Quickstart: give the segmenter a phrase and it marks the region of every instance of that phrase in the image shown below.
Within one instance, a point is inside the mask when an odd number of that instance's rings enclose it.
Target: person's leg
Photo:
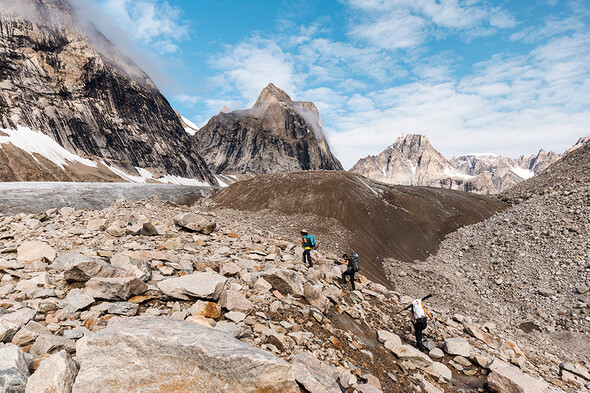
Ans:
[[[347,271],[343,271],[345,272],[342,272],[342,279],[343,285],[345,285],[346,287],[347,283],[346,279]]]
[[[311,253],[311,250],[310,249],[306,249],[303,253],[303,264],[309,263],[309,267],[312,267],[313,265],[310,253]],[[307,263],[306,261],[307,259]]]
[[[353,291],[356,290],[355,285],[355,272],[353,271],[351,271],[350,274],[351,287]]]
[[[415,322],[417,323],[414,323],[415,336],[416,340],[416,344],[419,350],[423,352],[425,351],[425,348],[422,342],[423,334],[423,330],[425,329],[426,325],[425,323]]]

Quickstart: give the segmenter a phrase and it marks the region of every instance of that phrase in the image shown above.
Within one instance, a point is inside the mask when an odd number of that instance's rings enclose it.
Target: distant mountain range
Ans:
[[[493,194],[505,191],[516,184],[537,174],[559,159],[561,155],[550,151],[540,150],[537,154],[529,156],[521,156],[516,159],[490,154],[471,154],[455,157],[448,160],[432,146],[426,136],[409,134],[399,138],[382,152],[375,156],[367,156],[359,161],[349,170],[375,180],[391,184],[426,186],[439,187],[486,194]],[[590,136],[579,140],[569,151],[590,142]]]

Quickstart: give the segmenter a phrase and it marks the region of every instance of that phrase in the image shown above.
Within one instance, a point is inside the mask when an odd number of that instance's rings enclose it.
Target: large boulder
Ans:
[[[491,390],[498,393],[550,393],[549,386],[544,382],[533,378],[525,374],[515,367],[496,358],[489,367],[490,373],[487,379],[488,385]]]
[[[68,295],[62,300],[62,306],[66,308],[70,312],[74,312],[85,309],[87,307],[93,304],[96,299],[88,294],[82,289],[76,289],[76,288],[69,291]]]
[[[444,341],[444,350],[447,354],[457,356],[469,357],[471,353],[471,346],[468,341],[463,338],[459,337],[455,337],[453,338],[449,338]]]
[[[39,241],[26,241],[20,245],[17,249],[17,258],[18,262],[24,263],[26,265],[38,260],[42,260],[46,261],[51,262],[56,258],[56,251],[50,246],[46,243]]]
[[[43,334],[38,336],[34,343],[31,347],[29,351],[32,354],[38,356],[48,354],[53,354],[60,351],[65,350],[72,355],[76,349],[76,343],[69,339],[62,336],[57,336],[50,334]]]
[[[39,367],[30,377],[27,382],[25,393],[70,393],[78,371],[78,367],[74,360],[69,356],[67,352],[63,350],[42,361]]]
[[[220,296],[219,301],[220,306],[228,310],[233,311],[238,311],[247,314],[252,310],[253,304],[240,292],[232,290],[227,290],[222,292]]]
[[[171,297],[186,300],[190,300],[194,298],[198,298],[216,301],[224,288],[227,278],[219,274],[212,272],[198,272],[188,275],[164,280],[158,283],[158,288],[165,294]]]
[[[86,293],[95,298],[111,300],[126,300],[135,295],[139,295],[147,291],[148,287],[143,281],[135,277],[109,278],[95,277],[86,282]]]
[[[80,364],[80,370],[72,391],[76,393],[83,393],[94,391],[98,385],[105,391],[114,392],[178,391],[197,392],[236,392],[294,393],[299,391],[289,364],[268,352],[256,348],[219,331],[186,321],[150,317],[116,318],[110,320],[106,328],[80,340],[76,357]]]
[[[0,319],[0,342],[5,343],[10,342],[21,327],[21,325],[14,322],[7,321]]]
[[[205,234],[209,234],[213,232],[216,228],[216,222],[212,219],[192,213],[183,213],[174,217],[173,219],[176,225],[184,229],[195,232],[199,232]]]
[[[301,274],[293,270],[273,268],[262,272],[261,276],[277,290],[282,294],[285,295],[289,294],[303,296],[304,294],[304,279]]]
[[[26,325],[21,328],[14,336],[12,339],[12,343],[22,347],[31,344],[41,335],[48,335],[52,332],[43,325],[38,322],[33,321],[29,321]]]
[[[309,282],[306,282],[303,287],[304,291],[304,296],[309,304],[316,307],[324,312],[327,311],[330,305],[330,300],[319,290]]]
[[[428,356],[417,349],[411,346],[407,345],[401,345],[401,346],[390,348],[390,349],[398,358],[402,360],[406,360],[411,362],[418,366],[428,367],[433,363],[432,359]]]
[[[30,373],[26,363],[24,352],[18,347],[12,344],[8,344],[0,347],[0,392],[15,393],[24,392],[28,378]]]
[[[132,275],[125,270],[114,266],[96,258],[89,257],[79,254],[71,260],[70,264],[66,268],[64,272],[64,276],[66,280],[70,281],[85,282],[94,277],[128,277]]]
[[[145,282],[150,281],[152,274],[152,270],[149,262],[144,260],[134,258],[126,254],[122,253],[117,253],[111,257],[110,262],[113,266],[123,269],[138,278]]]
[[[337,383],[339,375],[338,370],[319,360],[309,352],[303,352],[293,357],[291,361],[295,378],[297,382],[303,386],[309,393],[342,393]]]

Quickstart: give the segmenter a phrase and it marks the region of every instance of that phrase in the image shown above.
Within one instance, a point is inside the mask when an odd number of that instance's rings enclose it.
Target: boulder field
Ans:
[[[228,220],[215,213],[179,206],[153,198],[138,202],[120,201],[106,209],[98,211],[65,208],[34,215],[0,216],[0,392],[309,392],[313,393],[444,392],[561,392],[587,388],[590,381],[586,363],[564,363],[549,353],[544,357],[529,357],[527,349],[497,332],[492,322],[479,326],[468,316],[446,314],[434,308],[436,330],[432,322],[426,332],[427,354],[415,349],[407,312],[398,313],[413,299],[367,279],[360,271],[355,292],[343,287],[340,280],[341,268],[334,254],[313,251],[314,268],[307,268],[300,262],[302,247],[269,231],[257,231],[238,220]]]

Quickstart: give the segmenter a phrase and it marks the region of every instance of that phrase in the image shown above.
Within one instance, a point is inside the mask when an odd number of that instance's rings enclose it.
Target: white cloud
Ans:
[[[290,91],[296,91],[295,85],[297,80],[292,63],[280,47],[274,42],[270,40],[254,37],[233,47],[228,45],[226,52],[221,55],[217,55],[210,60],[211,66],[219,72],[213,80],[224,90],[237,89],[245,100],[255,100],[259,93],[268,83],[272,82],[283,89]]]
[[[361,12],[356,16],[351,29],[351,35],[357,39],[364,40],[372,45],[389,50],[405,49],[418,47],[431,40],[446,36],[454,32],[464,32],[463,36],[468,41],[475,37],[487,36],[493,34],[499,29],[511,28],[517,25],[517,21],[508,12],[497,7],[491,7],[487,3],[479,1],[439,0],[396,0],[390,1],[368,0],[348,0],[351,9]]]
[[[188,38],[189,26],[186,22],[180,20],[182,14],[180,9],[171,6],[167,1],[151,0],[103,0],[103,4],[104,8],[111,16],[117,20],[119,25],[125,26],[126,31],[136,39],[146,44],[151,44],[161,53],[173,53],[178,51],[178,46],[173,42]]]
[[[575,142],[578,137],[590,134],[590,66],[590,34],[556,38],[536,48],[526,55],[498,54],[488,61],[478,64],[473,75],[466,76],[457,81],[439,82],[427,80],[376,91],[366,96],[375,103],[378,109],[359,107],[329,125],[328,134],[332,143],[332,148],[347,169],[360,158],[370,154],[377,154],[403,133],[425,133],[436,148],[449,157],[467,152],[493,152],[515,157],[521,154],[531,154],[542,148],[552,148],[561,153]],[[354,98],[359,101],[363,96]]]

